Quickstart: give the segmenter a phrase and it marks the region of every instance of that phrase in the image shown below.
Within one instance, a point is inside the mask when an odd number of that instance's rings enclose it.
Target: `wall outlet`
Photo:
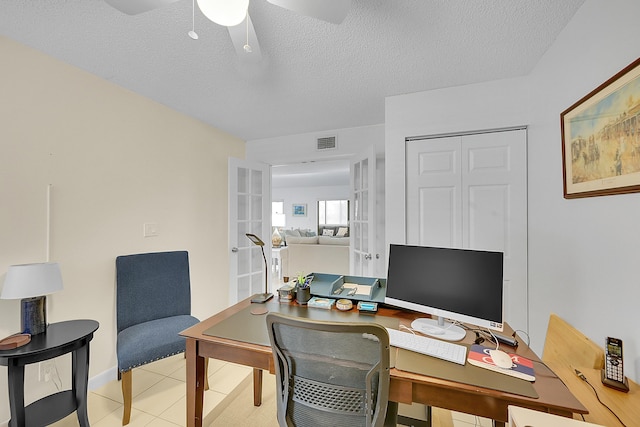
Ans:
[[[158,223],[144,223],[143,226],[143,236],[146,237],[151,237],[158,236],[159,234],[159,227]]]
[[[51,381],[53,376],[56,369],[55,363],[52,359],[47,361],[43,361],[38,364],[39,368],[39,372],[38,377],[39,381],[46,382]]]

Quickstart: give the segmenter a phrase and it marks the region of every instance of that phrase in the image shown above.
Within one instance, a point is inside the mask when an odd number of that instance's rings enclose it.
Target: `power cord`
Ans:
[[[590,386],[594,393],[599,403],[601,404],[610,412],[616,417],[622,426],[627,427],[624,423],[614,411],[601,400],[594,386],[591,384],[583,373],[577,369],[574,369],[577,376]]]

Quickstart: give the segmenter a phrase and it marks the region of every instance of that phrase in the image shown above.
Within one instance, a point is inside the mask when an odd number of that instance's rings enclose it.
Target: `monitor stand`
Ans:
[[[414,320],[411,324],[411,328],[429,336],[448,341],[459,341],[465,338],[466,332],[464,329],[449,322],[445,322],[443,317],[437,317],[436,319],[428,318],[419,318]]]

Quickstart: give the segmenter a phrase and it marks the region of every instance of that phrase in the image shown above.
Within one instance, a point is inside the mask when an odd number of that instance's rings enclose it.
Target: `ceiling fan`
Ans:
[[[256,34],[248,12],[249,0],[197,0],[198,5],[205,16],[214,22],[227,27],[234,47],[240,59],[249,62],[256,62],[261,60],[261,52]],[[343,21],[350,9],[351,0],[266,0],[271,4],[308,16],[335,24],[339,24]],[[104,0],[108,4],[126,14],[133,15],[145,12],[173,3],[179,0]]]

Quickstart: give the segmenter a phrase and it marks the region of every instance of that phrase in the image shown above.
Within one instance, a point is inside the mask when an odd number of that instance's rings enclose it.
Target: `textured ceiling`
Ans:
[[[1,0],[0,5],[0,34],[32,47],[246,140],[384,123],[384,97],[388,96],[512,77],[527,75],[585,0],[353,0],[350,11],[343,23],[336,25],[301,16],[261,0],[251,0],[249,10],[262,50],[263,60],[257,64],[246,64],[238,60],[226,29],[207,20],[196,7],[195,28],[200,38],[194,41],[186,35],[192,26],[192,1],[185,0],[136,16],[125,15],[100,0]]]

